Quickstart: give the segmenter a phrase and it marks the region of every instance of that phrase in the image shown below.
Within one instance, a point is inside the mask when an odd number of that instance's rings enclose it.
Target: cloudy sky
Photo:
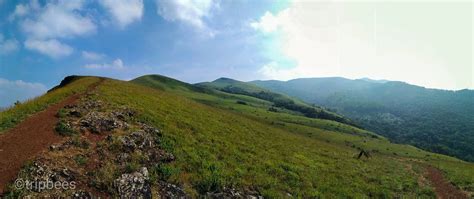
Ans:
[[[340,76],[354,79],[366,77],[377,79],[398,80],[431,88],[454,89],[474,88],[473,51],[473,3],[469,1],[419,1],[415,3],[407,1],[396,2],[378,1],[332,1],[219,0],[24,0],[0,0],[0,106],[6,106],[17,100],[21,100],[38,95],[55,85],[66,75],[98,75],[127,80],[145,74],[158,73],[189,82],[209,81],[224,76],[241,80],[270,79],[285,80],[302,77],[319,77]]]

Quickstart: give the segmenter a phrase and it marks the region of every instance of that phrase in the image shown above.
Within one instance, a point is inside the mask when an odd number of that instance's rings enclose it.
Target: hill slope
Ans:
[[[206,82],[197,84],[197,86],[216,89],[220,90],[224,92],[245,95],[253,97],[272,102],[275,107],[279,107],[283,108],[300,113],[307,117],[324,119],[331,120],[356,126],[355,124],[346,118],[331,112],[325,110],[320,107],[312,106],[301,101],[282,94],[276,93],[249,83],[239,81],[227,78],[221,78],[211,82]]]
[[[405,197],[423,196],[432,197],[443,189],[419,179],[431,180],[430,175],[423,176],[425,169],[432,167],[436,175],[443,175],[459,189],[474,192],[474,165],[447,156],[430,153],[407,145],[392,144],[386,139],[355,127],[333,121],[305,117],[289,111],[268,112],[271,102],[251,97],[208,90],[201,92],[182,90],[182,83],[169,85],[160,81],[145,85],[106,78],[94,91],[83,96],[77,105],[66,107],[58,113],[60,120],[57,131],[65,136],[65,142],[42,154],[40,158],[29,164],[19,173],[19,177],[27,179],[36,173],[30,173],[40,166],[48,171],[70,171],[82,192],[102,196],[119,196],[123,182],[140,183],[140,194],[184,194],[190,196],[224,196],[237,192],[243,195],[263,196],[267,198],[298,197]],[[67,194],[72,192],[57,193],[53,191],[29,192],[11,188],[11,196],[32,195],[38,197],[47,194]],[[361,150],[371,153],[371,158],[356,159]],[[130,176],[144,181],[128,181]],[[61,89],[75,89],[71,84]],[[95,120],[104,125],[95,126]]]
[[[433,89],[428,89],[399,82],[352,80],[341,78],[310,78],[290,80],[286,82],[280,81],[257,81],[251,82],[257,85],[277,92],[281,92],[304,100],[309,103],[316,103],[332,109],[354,120],[366,128],[400,143],[407,143],[431,151],[455,156],[470,161],[474,161],[474,117],[474,91],[467,90],[455,91],[448,91]]]

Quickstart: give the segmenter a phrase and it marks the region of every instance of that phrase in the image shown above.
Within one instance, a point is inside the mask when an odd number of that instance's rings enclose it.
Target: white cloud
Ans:
[[[112,63],[108,64],[104,63],[105,64],[88,64],[84,66],[84,68],[89,69],[112,69],[121,70],[125,68],[125,67],[121,59],[115,59]]]
[[[144,5],[143,4],[143,0],[104,0],[100,1],[101,5],[105,7],[109,13],[110,14],[114,17],[115,22],[122,28],[134,22],[134,21],[138,21],[142,18]]]
[[[96,31],[96,27],[91,18],[81,15],[80,12],[83,9],[84,1],[57,1],[48,3],[43,7],[32,13],[32,15],[21,22],[21,26],[23,31],[28,34],[28,37],[45,39],[56,38],[71,38],[76,36],[80,36],[92,33]]]
[[[19,3],[16,7],[14,12],[9,16],[9,20],[11,21],[15,19],[16,17],[20,17],[24,16],[28,13],[30,8],[29,7],[28,5],[20,4]]]
[[[54,58],[64,57],[71,54],[74,50],[71,46],[63,43],[58,39],[65,38],[72,38],[94,33],[96,30],[96,26],[91,18],[82,12],[86,2],[82,0],[72,1],[61,0],[53,1],[49,1],[42,6],[38,0],[32,0],[27,4],[20,4],[16,6],[15,11],[9,16],[10,20],[18,19],[21,30],[26,34],[26,40],[24,44],[26,48]]]
[[[260,30],[265,33],[270,33],[276,31],[279,27],[284,25],[285,23],[284,21],[288,20],[289,9],[286,9],[281,12],[277,15],[273,15],[272,13],[267,11],[260,19],[259,21],[255,21],[251,22],[250,26],[257,30]]]
[[[87,60],[90,60],[95,61],[103,59],[105,57],[107,57],[103,54],[89,51],[82,51],[82,57]]]
[[[58,58],[70,55],[74,50],[73,49],[73,48],[67,45],[62,43],[55,39],[43,40],[29,39],[27,40],[26,40],[24,44],[27,49],[36,51],[43,54],[47,55],[53,58]]]
[[[179,21],[187,24],[199,29],[208,32],[212,36],[216,33],[212,30],[205,24],[204,19],[206,17],[210,17],[212,9],[218,7],[217,1],[213,0],[180,0],[176,1],[166,0],[156,0],[157,8],[157,13],[165,19],[169,21]]]
[[[7,54],[15,51],[19,49],[19,42],[15,39],[9,39],[5,40],[2,34],[0,34],[0,54]]]
[[[276,13],[266,12],[257,20],[248,24],[271,42],[264,43],[268,63],[260,67],[260,72],[265,78],[280,79],[284,80],[303,77],[317,77],[340,76],[350,78],[358,78],[367,77],[375,79],[393,79],[434,88],[460,89],[469,87],[472,81],[472,75],[467,75],[472,67],[472,56],[466,52],[471,52],[472,45],[465,41],[471,41],[470,29],[472,20],[468,20],[472,10],[465,7],[467,3],[457,2],[446,4],[438,4],[422,3],[415,5],[401,2],[395,6],[386,2],[375,2],[361,3],[341,1],[301,1],[295,0],[286,8]],[[459,49],[454,51],[449,49]]]
[[[300,77],[323,76],[340,76],[339,54],[338,29],[336,22],[336,13],[339,11],[335,4],[327,3],[304,3],[298,2],[293,4],[288,8],[274,14],[267,12],[257,21],[250,23],[250,26],[264,34],[274,34],[278,35],[279,41],[278,50],[281,54],[280,56],[284,56],[296,62],[296,66],[290,67],[280,63],[276,60],[263,66],[260,71],[266,78],[283,79],[288,79]],[[277,56],[273,54],[273,59]]]
[[[6,79],[0,78],[0,100],[0,107],[6,107],[12,105],[16,100],[23,101],[35,97],[42,94],[46,92],[47,88],[43,84],[37,83],[33,83],[25,82],[21,80],[11,81]]]

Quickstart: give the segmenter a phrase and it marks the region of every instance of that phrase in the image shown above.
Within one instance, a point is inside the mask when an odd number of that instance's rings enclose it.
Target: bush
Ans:
[[[81,140],[79,136],[75,136],[71,141],[73,146],[85,149],[88,149],[90,145],[90,143],[89,142],[85,140]]]
[[[70,136],[77,133],[75,131],[66,121],[60,120],[56,126],[55,129],[55,131],[59,134],[63,136]]]
[[[272,106],[272,107],[269,108],[268,111],[273,112],[278,112],[278,108],[277,110],[276,108]]]
[[[243,105],[248,105],[246,102],[239,100],[235,103]]]
[[[62,108],[58,111],[57,116],[60,118],[64,118],[68,116],[68,113],[66,109]]]
[[[74,157],[75,162],[79,165],[82,166],[86,165],[88,160],[87,159],[87,158],[81,155],[78,155]]]
[[[126,164],[125,169],[126,173],[131,173],[136,171],[140,168],[140,164],[136,162],[129,162],[131,163],[127,163],[127,166]]]
[[[196,187],[199,192],[202,193],[212,192],[219,191],[221,190],[223,186],[224,181],[223,183],[222,177],[218,168],[216,165],[210,165],[207,171],[203,172],[201,175],[201,180],[197,183]]]
[[[168,181],[169,180],[171,176],[176,175],[179,173],[179,169],[172,166],[170,165],[160,164],[158,165],[153,167],[151,172],[154,176],[158,177],[162,180]]]

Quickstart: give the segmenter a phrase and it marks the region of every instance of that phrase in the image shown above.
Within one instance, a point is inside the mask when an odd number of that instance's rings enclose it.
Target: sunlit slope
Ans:
[[[359,129],[332,121],[313,119],[284,112],[271,112],[266,109],[265,102],[249,98],[244,104],[235,102],[236,95],[221,94],[229,98],[202,94],[198,92],[173,91],[166,88],[154,89],[125,82],[107,80],[100,88],[99,97],[117,106],[130,106],[139,112],[140,120],[162,128],[168,148],[176,155],[177,160],[170,169],[170,180],[185,185],[188,191],[201,194],[227,187],[256,190],[266,196],[281,197],[288,194],[305,197],[318,196],[392,196],[405,195],[409,196],[433,194],[429,185],[420,187],[418,183],[419,176],[425,164],[431,164],[445,171],[448,178],[463,190],[473,191],[474,166],[450,157],[429,153],[410,146],[393,144],[381,137]],[[373,158],[360,160],[353,157],[359,153],[361,149],[371,151]],[[255,103],[261,103],[258,107]]]
[[[219,97],[222,99],[228,99],[230,98],[239,100],[239,98],[245,98],[245,100],[262,101],[266,102],[267,106],[269,103],[268,109],[278,113],[278,111],[289,112],[301,115],[308,117],[331,120],[352,125],[356,125],[348,119],[334,113],[325,110],[317,106],[307,104],[299,100],[261,88],[252,84],[239,81],[227,78],[221,78],[212,82],[201,83],[193,85],[160,75],[146,75],[132,80],[132,82],[158,89],[174,92],[194,98],[201,97],[205,94]]]
[[[246,95],[240,94],[229,93],[214,89],[214,87],[207,86],[203,86],[203,83],[196,85],[189,84],[184,82],[160,75],[146,75],[132,80],[131,82],[153,88],[183,96],[203,104],[227,110],[244,115],[249,118],[263,120],[268,123],[274,125],[280,125],[279,121],[295,124],[300,124],[312,126],[316,126],[321,129],[332,130],[353,134],[359,134],[380,137],[371,132],[359,129],[356,127],[328,120],[305,117],[302,113],[281,107],[275,107],[273,102]],[[243,83],[239,87],[245,87],[250,85],[243,82],[227,79],[233,83]],[[258,91],[262,89],[256,87],[251,90]],[[293,100],[284,96],[287,100]],[[304,106],[310,106],[305,103]]]
[[[385,136],[396,142],[410,144],[434,152],[457,157],[469,161],[474,162],[474,105],[474,91],[465,89],[457,91],[430,89],[395,81],[378,81],[365,79],[353,80],[341,78],[303,78],[286,81],[256,81],[250,82],[256,85],[273,91],[283,93],[303,100],[309,103],[315,103],[330,108],[360,124],[364,128]]]
[[[92,84],[99,81],[101,78],[93,77],[81,77],[77,76],[73,77],[71,76],[67,81],[63,81],[60,86],[56,87],[44,95],[27,101],[14,106],[4,111],[0,112],[0,133],[1,133],[17,124],[26,118],[30,115],[42,110],[46,109],[49,105],[57,103],[62,100],[74,94],[83,92]]]

